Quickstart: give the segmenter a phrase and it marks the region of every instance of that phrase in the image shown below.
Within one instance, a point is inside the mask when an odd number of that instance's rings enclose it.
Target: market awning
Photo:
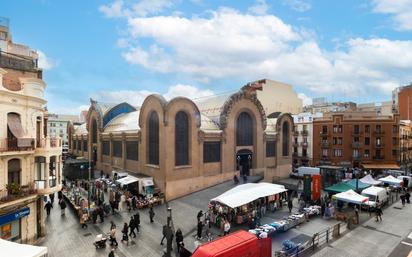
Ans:
[[[280,185],[262,182],[263,183],[249,183],[240,185],[230,190],[229,190],[215,198],[210,201],[214,202],[218,202],[227,206],[231,208],[235,208],[246,204],[254,201],[262,197],[274,195],[287,191],[284,186]]]
[[[361,190],[365,189],[366,188],[370,187],[370,185],[366,183],[364,183],[360,180],[358,180],[358,189]],[[347,184],[351,186],[353,188],[351,189],[356,189],[356,179],[351,179],[351,180],[344,182]]]
[[[354,191],[353,190],[349,190],[344,192],[336,194],[331,198],[336,199],[338,199],[337,200],[351,203],[360,204],[367,202],[369,199],[368,197],[358,194]]]
[[[47,255],[47,247],[42,247],[16,243],[1,239],[0,240],[0,247],[2,256],[8,256],[29,257],[46,257]]]
[[[128,185],[132,183],[134,183],[138,181],[138,178],[137,178],[133,176],[129,175],[127,176],[117,180],[116,182],[120,184],[122,185],[120,186]]]
[[[342,182],[335,184],[329,187],[325,188],[325,191],[332,193],[339,193],[344,192],[346,191],[355,189],[350,185],[343,182]]]
[[[373,185],[377,185],[382,184],[382,182],[374,179],[373,178],[369,173],[368,175],[367,175],[359,180],[361,181],[361,182],[366,184]]]
[[[386,169],[400,169],[400,166],[396,164],[385,164],[377,163],[375,164],[372,163],[368,164],[362,164],[363,169],[372,169],[370,170],[379,169],[383,170]]]
[[[13,135],[17,138],[17,146],[20,147],[31,147],[32,145],[33,139],[31,138],[25,138],[25,133],[22,126],[21,120],[19,115],[15,113],[9,113],[7,116],[7,122],[8,128]]]
[[[388,176],[383,178],[378,179],[384,183],[395,185],[398,185],[399,186],[403,181],[394,177],[391,175]]]

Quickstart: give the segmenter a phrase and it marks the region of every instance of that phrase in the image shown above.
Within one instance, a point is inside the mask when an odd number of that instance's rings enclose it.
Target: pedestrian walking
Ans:
[[[201,240],[202,238],[202,234],[203,224],[201,220],[199,220],[197,227],[197,239]]]
[[[54,203],[54,198],[55,194],[54,193],[50,193],[52,194],[49,194],[49,196],[52,206]]]
[[[176,239],[177,251],[179,254],[180,252],[180,248],[184,245],[183,242],[183,236],[182,232],[180,228],[178,228],[175,234]]]
[[[383,215],[382,211],[381,206],[377,206],[375,211],[376,213],[376,222],[381,221],[382,221],[382,213]]]
[[[288,202],[288,206],[289,212],[290,214],[292,212],[293,204],[291,198]]]
[[[236,185],[239,183],[239,180],[236,174],[235,174],[233,178],[235,186]]]
[[[86,228],[88,227],[86,223],[86,222],[88,218],[88,217],[87,213],[83,213],[80,218],[80,223],[82,228]]]
[[[356,218],[356,224],[359,224],[359,210],[357,206],[355,205],[354,209]]]
[[[405,195],[401,195],[400,197],[402,204],[403,208],[405,205]]]
[[[44,209],[46,209],[47,216],[51,215],[50,214],[51,208],[53,208],[53,207],[50,201],[48,201],[45,206]]]
[[[137,211],[134,215],[135,227],[137,231],[137,233],[140,233],[139,229],[140,223],[140,213]]]
[[[203,215],[203,211],[201,210],[200,210],[197,215],[197,221],[199,222]]]
[[[114,250],[115,249],[111,249],[110,253],[109,253],[108,257],[115,257]]]
[[[224,236],[229,234],[231,226],[230,225],[229,221],[226,220],[224,224]]]
[[[66,207],[67,207],[65,202],[64,199],[61,199],[59,203],[60,204],[61,212],[61,216],[64,216],[65,215],[65,211]]]
[[[408,192],[406,192],[405,197],[407,203],[410,204],[410,193]]]
[[[153,219],[155,215],[155,213],[152,206],[150,206],[149,215],[150,219],[150,223],[153,223],[155,221]]]
[[[136,238],[136,233],[134,231],[136,227],[135,221],[133,216],[131,216],[129,223],[129,227],[130,231],[129,236],[132,236],[133,233],[133,237]]]
[[[136,196],[133,196],[132,199],[131,203],[132,205],[133,210],[136,210],[137,200],[136,201]]]
[[[110,243],[111,241],[110,245],[113,246],[114,244],[117,248],[118,244],[118,243],[116,239],[116,230],[115,226],[111,229],[110,234]]]
[[[121,232],[123,233],[121,242],[124,243],[125,241],[128,246],[129,237],[128,236],[128,232],[129,228],[127,223],[124,223],[124,226]]]
[[[110,230],[115,229],[116,229],[116,226],[114,222],[112,221],[110,222],[111,224]]]
[[[167,225],[164,225],[162,230],[162,234],[163,236],[161,240],[160,245],[163,245],[163,241],[166,237],[168,227],[167,229]]]

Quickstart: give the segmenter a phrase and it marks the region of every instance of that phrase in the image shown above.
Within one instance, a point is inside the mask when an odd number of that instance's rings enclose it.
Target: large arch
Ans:
[[[136,111],[136,108],[125,102],[119,104],[114,106],[104,114],[103,119],[103,127],[104,127],[112,120],[119,115],[122,114],[131,112]]]
[[[158,94],[153,94],[146,97],[140,109],[139,122],[139,127],[142,128],[144,127],[145,117],[145,113],[150,113],[152,109],[153,111],[153,105],[151,104],[159,104],[161,107],[162,113],[160,114],[162,115],[164,120],[164,115],[163,115],[167,105],[167,102],[164,97]]]
[[[255,123],[249,112],[245,111],[242,111],[238,116],[236,120],[236,146],[253,146],[254,144]]]
[[[165,125],[167,125],[168,124],[169,114],[173,106],[178,103],[183,104],[187,104],[192,107],[192,112],[188,113],[190,118],[194,118],[192,122],[195,122],[197,128],[201,128],[201,115],[197,105],[191,100],[185,97],[176,97],[174,98],[168,102],[165,108]]]
[[[90,121],[94,118],[96,119],[97,127],[97,128],[99,132],[103,132],[103,112],[96,100],[90,99],[91,104],[88,111],[87,115],[86,130],[89,132],[91,129],[91,123]]]

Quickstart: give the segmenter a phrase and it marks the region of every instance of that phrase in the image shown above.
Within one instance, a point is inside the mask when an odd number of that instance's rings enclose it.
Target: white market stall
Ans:
[[[0,240],[0,250],[1,256],[32,257],[47,257],[48,255],[47,247],[42,247],[16,243],[1,239]]]
[[[380,178],[379,181],[383,181],[381,182],[392,185],[399,186],[401,185],[402,180],[396,178],[391,175],[386,176],[388,177]]]
[[[340,201],[357,204],[362,204],[366,203],[369,199],[368,197],[361,195],[357,193],[353,190],[349,190],[347,191],[333,195],[333,197],[332,198]]]
[[[235,208],[249,203],[263,197],[279,194],[287,191],[283,185],[272,184],[262,182],[264,183],[249,183],[240,185],[212,199],[211,202],[218,202],[227,206],[231,208]]]
[[[369,174],[364,177],[358,180],[361,181],[363,183],[368,184],[374,186],[382,184],[382,181],[376,180]]]

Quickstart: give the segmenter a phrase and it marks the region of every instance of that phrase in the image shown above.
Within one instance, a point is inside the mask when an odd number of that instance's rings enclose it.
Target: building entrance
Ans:
[[[250,174],[250,170],[252,166],[252,159],[253,155],[252,151],[245,149],[241,149],[243,150],[239,150],[236,155],[237,165],[237,170],[239,170],[242,177],[244,175],[249,176]]]

